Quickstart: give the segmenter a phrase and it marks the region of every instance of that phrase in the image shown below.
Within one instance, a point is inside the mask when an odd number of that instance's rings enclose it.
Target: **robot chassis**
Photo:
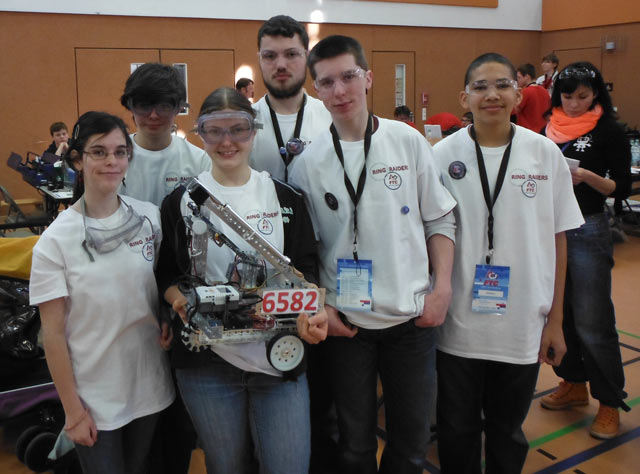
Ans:
[[[205,251],[209,237],[218,246],[226,245],[237,255],[235,261],[255,269],[261,267],[266,274],[266,265],[257,258],[242,251],[225,235],[217,229],[200,210],[203,205],[223,221],[273,267],[275,273],[267,278],[268,286],[261,288],[242,288],[243,280],[240,289],[232,284],[192,286],[186,289],[181,288],[188,301],[187,312],[188,324],[183,327],[181,337],[186,347],[193,351],[207,350],[217,345],[265,341],[268,361],[276,369],[283,372],[293,372],[305,358],[305,347],[297,332],[296,319],[291,313],[320,311],[324,304],[325,291],[306,281],[301,273],[293,267],[290,260],[265,239],[230,207],[216,198],[196,177],[187,182],[186,188],[193,202],[188,204],[194,216],[185,216],[185,224],[191,231],[193,240],[197,234],[207,237],[200,240],[196,253]],[[192,253],[192,267],[196,266]],[[285,315],[282,310],[290,310]]]

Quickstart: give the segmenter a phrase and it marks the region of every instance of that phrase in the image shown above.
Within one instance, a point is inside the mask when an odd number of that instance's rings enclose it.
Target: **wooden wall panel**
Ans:
[[[635,23],[548,32],[541,33],[540,50],[544,54],[551,51],[557,51],[560,58],[564,57],[568,60],[590,60],[599,56],[596,66],[600,66],[605,82],[613,82],[614,88],[611,94],[614,105],[617,109],[620,120],[636,128],[640,128],[640,96],[637,92],[638,82],[638,71],[640,71],[640,56],[637,52],[640,47],[640,23]],[[603,38],[616,38],[618,48],[614,51],[606,51],[602,49]],[[568,64],[561,59],[560,68]]]
[[[64,120],[71,128],[78,115],[78,99],[75,50],[88,48],[168,50],[224,50],[233,55],[234,69],[246,64],[253,68],[257,98],[265,92],[258,67],[256,35],[261,23],[257,21],[67,15],[0,12],[0,48],[3,52],[3,59],[0,63],[0,103],[4,106],[0,118],[0,182],[18,197],[30,197],[36,193],[20,180],[20,175],[4,166],[11,150],[24,155],[27,150],[42,152],[50,141],[48,127],[53,121]],[[495,51],[505,54],[516,64],[532,61],[538,69],[541,56],[548,51],[599,47],[602,35],[615,34],[625,39],[626,50],[603,55],[601,64],[607,80],[614,82],[614,99],[619,106],[622,119],[637,124],[640,117],[640,95],[636,94],[635,74],[640,68],[640,56],[636,54],[640,37],[640,24],[635,24],[546,33],[527,31],[403,27],[395,26],[319,24],[318,32],[319,39],[334,33],[357,37],[371,62],[373,51],[413,51],[415,55],[415,116],[421,118],[420,96],[423,91],[429,94],[428,116],[445,110],[457,114],[463,113],[457,101],[466,68],[472,59],[484,52]],[[119,94],[112,91],[114,110],[127,119],[127,112],[118,106]],[[308,92],[316,95],[309,77],[305,86]],[[201,105],[190,100],[195,110]],[[373,105],[369,94],[369,107]]]
[[[599,0],[543,0],[542,13],[542,31],[562,30],[605,25],[611,25],[636,22],[640,21],[640,2],[636,0],[609,0],[605,1]]]

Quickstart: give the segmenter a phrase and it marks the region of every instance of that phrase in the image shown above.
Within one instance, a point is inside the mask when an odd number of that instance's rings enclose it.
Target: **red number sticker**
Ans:
[[[305,312],[310,313],[315,313],[319,310],[318,297],[318,289],[297,289],[295,290],[268,290],[263,292],[262,299],[262,312],[266,314],[284,314]]]

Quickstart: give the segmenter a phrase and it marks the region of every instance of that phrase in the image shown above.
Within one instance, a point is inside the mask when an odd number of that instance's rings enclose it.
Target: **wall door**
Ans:
[[[397,105],[407,105],[415,114],[415,52],[389,52],[373,51],[371,67],[373,72],[372,101],[372,110],[378,116],[392,119],[394,110]]]
[[[191,106],[187,113],[176,117],[178,128],[186,133],[189,141],[201,147],[201,142],[194,133],[189,133],[194,127],[195,120],[204,98],[217,87],[224,86],[234,87],[234,52],[230,50],[179,50],[157,49],[103,49],[77,48],[76,53],[77,87],[78,95],[78,113],[81,114],[89,110],[102,110],[122,117],[131,131],[136,130],[130,113],[120,103],[120,97],[123,92],[125,83],[131,72],[131,63],[160,62],[171,64],[186,64],[186,71],[188,102]]]
[[[561,69],[571,63],[579,61],[586,61],[590,62],[600,70],[602,71],[602,53],[600,47],[590,48],[569,49],[563,50],[556,50],[555,53],[558,57],[560,63],[558,68]],[[539,67],[537,67],[538,71]]]
[[[135,130],[131,115],[120,103],[120,98],[124,90],[125,83],[131,72],[130,63],[158,62],[160,58],[158,49],[106,49],[76,48],[76,72],[78,103],[78,116],[90,110],[105,111],[123,118],[130,130]]]
[[[187,99],[190,106],[186,115],[177,115],[176,120],[179,129],[184,131],[188,140],[197,146],[202,147],[202,141],[193,133],[189,133],[193,128],[201,106],[205,98],[218,87],[234,87],[235,68],[234,63],[234,50],[175,50],[161,49],[160,54],[160,61],[167,64],[186,64],[187,78]]]

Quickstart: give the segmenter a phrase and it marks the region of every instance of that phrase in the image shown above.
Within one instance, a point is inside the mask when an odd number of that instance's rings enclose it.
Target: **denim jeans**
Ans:
[[[205,453],[207,474],[241,474],[252,472],[252,445],[260,466],[260,473],[298,474],[309,472],[310,445],[309,396],[306,375],[301,375],[294,381],[259,373],[245,372],[217,357],[211,364],[201,367],[176,370],[178,386],[198,434],[199,442]]]
[[[98,431],[96,443],[91,447],[76,444],[76,450],[84,474],[146,474],[148,470],[148,458],[151,442],[159,417],[158,413],[135,419],[119,429],[106,431]]]
[[[376,456],[377,448],[377,379],[379,375],[382,384],[384,397],[385,427],[387,435],[386,444],[381,458],[379,472],[397,474],[422,473],[430,436],[429,417],[435,394],[435,351],[437,331],[433,328],[419,328],[411,321],[385,329],[374,330],[359,328],[354,338],[332,337],[327,338],[327,359],[332,375],[332,383],[338,419],[340,474],[365,474],[377,472]]]
[[[570,382],[582,382],[589,381],[592,396],[604,404],[615,407],[626,406],[622,401],[627,395],[623,390],[625,381],[616,327],[614,307],[611,298],[611,270],[614,264],[612,242],[608,220],[605,214],[585,215],[585,223],[580,228],[567,231],[567,276],[565,289],[563,331],[567,348],[567,352],[560,366],[554,369],[557,375]]]
[[[493,361],[460,357],[437,351],[438,389],[437,416],[438,450],[441,474],[481,474],[482,430],[485,434],[486,473],[520,474],[530,447],[521,428],[528,412],[534,392],[540,364],[519,365]]]

